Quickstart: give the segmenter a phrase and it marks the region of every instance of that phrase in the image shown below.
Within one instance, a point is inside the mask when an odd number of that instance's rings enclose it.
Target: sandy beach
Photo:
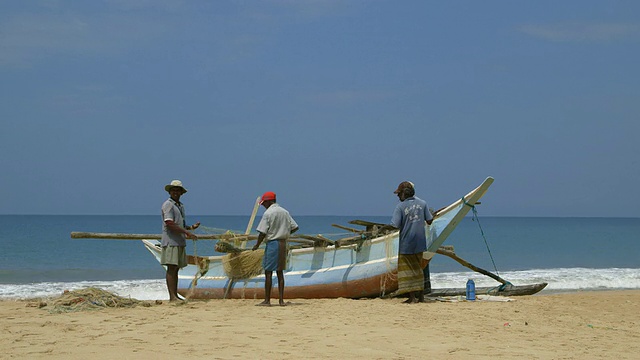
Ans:
[[[509,302],[485,301],[435,302],[407,305],[400,299],[373,299],[361,300],[335,299],[293,300],[288,307],[259,307],[256,300],[228,300],[190,301],[183,304],[149,302],[151,306],[138,306],[131,308],[107,308],[99,310],[63,313],[52,313],[50,304],[39,309],[37,301],[0,301],[1,359],[80,359],[172,359],[181,358],[220,359],[405,359],[431,358],[462,359],[516,358],[535,359],[637,359],[640,353],[640,291],[605,291],[514,297]]]

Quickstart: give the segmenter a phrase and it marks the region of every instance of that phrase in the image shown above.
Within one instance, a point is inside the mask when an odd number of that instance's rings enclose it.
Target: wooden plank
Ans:
[[[245,232],[246,235],[250,234],[258,209],[260,205],[261,198],[259,195],[256,200],[254,206],[248,225]]]
[[[315,244],[315,241],[308,239],[301,238],[299,234],[298,237],[296,237],[290,238],[286,241],[289,242],[299,243],[312,245]]]
[[[320,235],[316,236],[300,234],[298,234],[297,237],[313,241],[315,246],[325,247],[329,245],[333,245],[334,241],[331,240],[324,237]]]
[[[329,244],[331,245],[335,244],[335,241],[325,237],[320,234],[318,234],[317,237],[323,240]]]
[[[324,239],[316,236],[302,234],[298,234],[295,236],[304,239],[306,239],[316,241],[324,241]]]
[[[397,230],[395,227],[390,224],[372,222],[364,220],[359,220],[354,220],[348,222],[351,224],[365,226],[367,232],[373,232],[374,236],[381,232]]]
[[[382,226],[389,226],[389,224],[372,222],[364,220],[360,220],[356,219],[357,220],[352,220],[348,222],[351,224],[365,226],[375,226],[373,225]]]
[[[345,230],[356,233],[361,233],[365,231],[361,230],[360,230],[347,227],[342,225],[336,224],[332,224],[332,226]]]

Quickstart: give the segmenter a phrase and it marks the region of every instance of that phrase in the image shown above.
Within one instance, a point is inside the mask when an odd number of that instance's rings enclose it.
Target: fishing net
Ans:
[[[244,251],[248,249],[241,249],[228,242],[224,241],[218,241],[215,246],[215,250],[218,252],[222,253],[235,254],[243,252]]]
[[[263,273],[262,261],[264,254],[264,249],[259,249],[252,251],[245,249],[240,249],[229,243],[224,241],[219,241],[215,247],[216,251],[228,254],[222,257],[223,268],[227,276],[232,280],[245,279],[259,275]]]
[[[65,291],[63,295],[47,303],[46,306],[51,313],[63,313],[96,310],[103,309],[108,307],[115,308],[131,308],[139,305],[147,307],[151,306],[151,303],[131,298],[122,297],[98,288],[92,287],[83,289],[71,291]]]
[[[264,254],[264,249],[259,249],[254,251],[245,251],[238,253],[231,253],[224,256],[222,260],[224,270],[228,277],[233,280],[246,279],[262,274],[264,271],[262,265],[262,261]]]

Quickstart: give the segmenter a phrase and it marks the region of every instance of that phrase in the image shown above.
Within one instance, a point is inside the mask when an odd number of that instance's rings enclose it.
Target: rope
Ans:
[[[189,299],[193,294],[197,285],[198,281],[208,270],[209,264],[207,259],[206,266],[202,265],[200,260],[198,258],[197,243],[197,239],[192,239],[193,245],[193,257],[196,264],[197,272],[195,273],[190,285],[188,291],[186,298]]]
[[[190,296],[195,289],[196,286],[201,272],[200,265],[197,254],[197,241],[194,239],[192,239],[193,243],[193,256],[195,260],[197,269],[198,270],[194,275],[194,277],[189,287],[188,295]]]
[[[491,295],[492,292],[494,292],[494,294],[499,295],[499,292],[504,291],[506,287],[513,284],[507,281],[507,283],[503,284],[501,284],[492,288],[490,288],[486,291],[486,295]]]
[[[496,275],[500,276],[491,252],[485,235],[480,223],[475,205],[470,204],[466,201],[464,197],[462,197],[462,202],[466,205],[470,207],[471,207],[473,215],[472,221],[476,221],[477,222],[483,239],[486,247],[487,249],[496,274]]]
[[[236,230],[222,229],[220,228],[210,227],[203,225],[202,224],[199,228],[200,231],[206,234],[236,234],[239,236],[243,235],[242,231]]]
[[[387,282],[397,281],[397,274],[394,274],[393,271],[394,270],[391,264],[391,258],[394,256],[392,240],[386,238],[385,243],[385,264],[388,271],[382,276],[380,282],[381,296],[389,295],[386,292]]]

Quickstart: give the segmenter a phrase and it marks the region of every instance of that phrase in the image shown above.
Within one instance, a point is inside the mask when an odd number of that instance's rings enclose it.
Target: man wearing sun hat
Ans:
[[[276,194],[269,191],[262,195],[260,204],[266,209],[256,229],[259,233],[257,242],[252,250],[257,250],[262,241],[266,239],[265,253],[263,259],[263,267],[265,270],[265,298],[263,302],[257,305],[270,306],[270,301],[272,285],[272,274],[275,270],[278,278],[279,302],[279,306],[285,306],[284,297],[284,276],[283,272],[286,266],[287,247],[286,242],[290,235],[298,230],[298,226],[287,210],[281,207],[276,201]]]
[[[422,267],[423,252],[427,250],[427,242],[425,224],[432,224],[433,217],[425,201],[415,196],[415,189],[414,184],[408,181],[402,181],[394,192],[401,202],[396,206],[392,217],[391,224],[400,230],[399,239],[398,272],[398,294],[408,294],[409,298],[406,303],[424,302],[424,275]]]
[[[188,230],[196,230],[200,225],[199,221],[190,226],[186,226],[184,205],[180,201],[181,196],[188,191],[179,180],[174,180],[165,186],[165,190],[169,193],[170,197],[162,205],[162,215],[163,225],[161,241],[162,250],[161,257],[161,264],[166,266],[166,282],[169,295],[171,301],[181,300],[178,296],[178,271],[187,265],[186,246],[186,238],[197,239],[197,236]]]

